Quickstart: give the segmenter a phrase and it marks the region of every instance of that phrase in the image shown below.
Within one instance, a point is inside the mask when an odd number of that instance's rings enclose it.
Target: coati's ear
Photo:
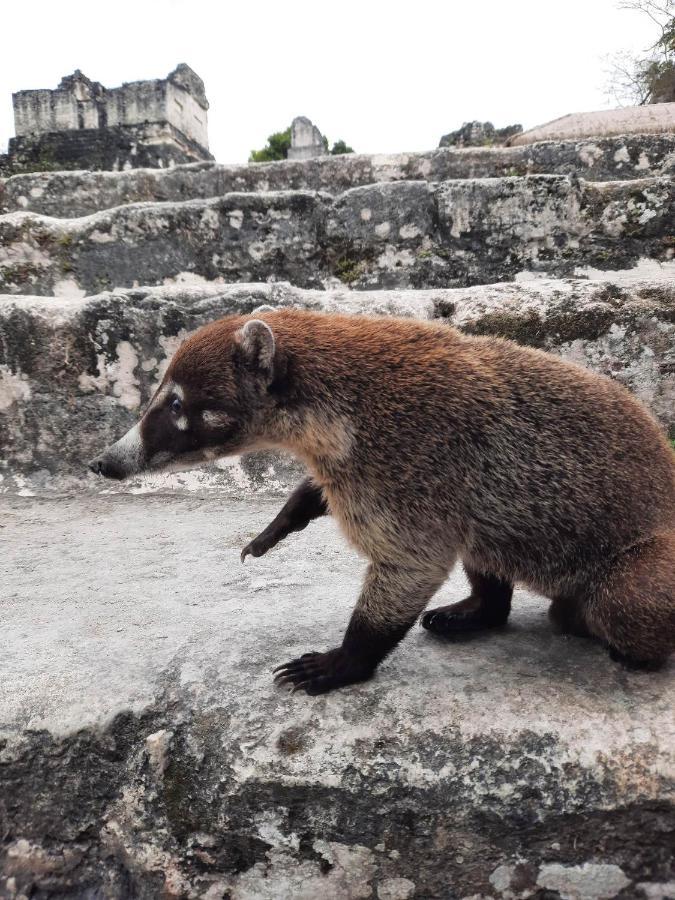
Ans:
[[[275,339],[272,331],[266,323],[259,319],[251,319],[233,335],[240,347],[243,356],[247,364],[271,381],[273,377],[273,366],[275,351]]]

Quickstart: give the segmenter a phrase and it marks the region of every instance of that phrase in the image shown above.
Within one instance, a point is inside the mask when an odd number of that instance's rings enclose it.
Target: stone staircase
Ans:
[[[519,147],[473,148],[440,148],[429,152],[386,155],[351,155],[253,165],[187,164],[168,169],[131,170],[118,172],[45,172],[0,179],[0,213],[27,210],[60,218],[76,217],[134,202],[156,201],[164,202],[217,197],[228,193],[285,190],[320,191],[335,195],[356,187],[395,181],[420,181],[439,182],[458,179],[510,177],[542,174],[578,176],[589,181],[615,181],[672,175],[675,170],[675,134],[627,136],[576,141],[546,142]]]
[[[450,647],[415,630],[372,682],[325,698],[283,697],[271,686],[269,669],[290,654],[339,640],[358,587],[361,566],[325,519],[243,568],[238,551],[278,510],[278,499],[300,475],[295,463],[271,453],[224,461],[209,469],[103,485],[85,470],[85,461],[136,421],[181,340],[198,326],[228,313],[249,313],[261,305],[443,320],[471,334],[499,334],[556,353],[620,380],[638,395],[675,440],[675,134],[380,157],[352,156],[254,166],[187,165],[160,171],[39,173],[0,180],[0,536],[4,640],[0,685],[0,896],[313,900],[440,898],[675,898],[672,756],[673,669],[650,675],[625,673],[597,645],[552,633],[541,599],[518,590],[509,630]],[[443,590],[449,603],[468,590],[458,570]]]
[[[336,163],[324,167],[318,162],[288,164],[290,170],[305,165],[320,175],[318,187],[282,187],[283,165],[255,167],[247,190],[219,192],[211,181],[217,168],[191,167],[192,182],[178,182],[174,171],[147,179],[151,188],[161,185],[165,199],[135,200],[109,207],[104,204],[124,193],[134,198],[146,173],[40,176],[45,186],[20,186],[26,192],[16,197],[11,183],[26,176],[8,180],[6,194],[16,200],[32,198],[36,206],[60,186],[62,209],[59,218],[35,210],[13,211],[0,216],[0,293],[79,297],[106,290],[195,279],[228,283],[287,280],[300,287],[322,288],[344,284],[354,289],[457,287],[541,276],[570,277],[591,270],[608,271],[633,269],[641,260],[668,261],[675,251],[675,189],[672,176],[662,175],[603,182],[581,180],[574,176],[548,174],[429,180],[442,166],[413,166],[418,180],[393,178],[393,166],[369,165],[347,158],[344,164],[362,184],[343,190],[333,183],[331,194],[325,188]],[[100,209],[80,217],[70,216],[89,177],[89,195]],[[300,181],[292,170],[288,182]],[[54,198],[45,205],[54,212]]]
[[[675,269],[675,135],[631,136],[600,140],[381,156],[352,155],[254,166],[187,165],[165,170],[36,173],[0,181],[0,386],[0,470],[6,488],[24,476],[41,485],[78,473],[89,453],[131,422],[149,397],[178,341],[198,324],[235,310],[251,310],[261,302],[352,308],[365,312],[405,308],[412,314],[476,323],[475,310],[482,305],[479,328],[554,350],[623,380],[639,393],[667,429],[675,430],[675,382],[671,276]],[[232,482],[230,467],[215,482],[251,485],[251,478]],[[267,482],[282,491],[288,479]],[[561,296],[570,309],[560,319]]]

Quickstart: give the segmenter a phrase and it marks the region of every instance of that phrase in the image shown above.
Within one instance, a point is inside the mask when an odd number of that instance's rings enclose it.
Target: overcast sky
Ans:
[[[527,128],[573,111],[598,109],[613,105],[605,95],[607,56],[622,49],[642,51],[655,39],[646,17],[617,9],[617,0],[567,0],[553,4],[542,0],[417,0],[400,4],[394,0],[247,0],[161,0],[113,0],[109,2],[36,0],[29,3],[7,0],[3,5],[3,49],[0,65],[0,152],[14,132],[11,93],[26,88],[55,88],[62,77],[77,68],[109,88],[124,82],[165,76],[179,62],[189,63],[204,80],[209,103],[210,148],[220,162],[245,162],[251,149],[262,146],[269,132],[284,129],[295,115],[308,115],[332,141],[341,137],[362,153],[425,150],[437,146],[440,136],[470,119],[491,120],[497,127],[519,121]]]

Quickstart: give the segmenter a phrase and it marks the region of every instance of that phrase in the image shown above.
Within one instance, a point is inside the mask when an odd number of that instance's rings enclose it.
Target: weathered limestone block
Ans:
[[[668,178],[594,184],[558,176],[530,176],[522,178],[468,179],[429,184],[424,182],[381,183],[344,192],[335,198],[308,191],[227,194],[219,198],[178,203],[131,204],[75,220],[56,220],[27,212],[0,216],[0,290],[9,293],[28,293],[71,297],[134,284],[161,284],[183,276],[226,281],[289,280],[301,287],[329,286],[337,280],[360,289],[390,287],[451,287],[508,280],[532,273],[571,277],[580,266],[606,270],[631,269],[643,258],[669,261],[675,253],[675,182]]]
[[[0,212],[31,211],[58,218],[75,218],[129,203],[177,201],[215,197],[230,191],[248,190],[250,186],[233,174],[229,191],[225,189],[222,166],[212,163],[197,163],[164,169],[145,169],[115,172],[101,171],[49,172],[18,175],[0,182]],[[232,168],[247,172],[247,167],[241,166]]]
[[[357,284],[361,289],[369,287],[389,288],[418,286],[422,287],[435,283],[428,278],[425,285],[414,278],[420,267],[420,259],[423,254],[422,269],[431,269],[426,261],[438,230],[434,187],[424,182],[404,182],[391,184],[384,183],[350,190],[336,198],[329,210],[325,230],[329,269],[342,281],[348,284]],[[441,260],[439,268],[443,274],[445,267]]]
[[[577,184],[563,177],[533,176],[526,179],[475,180],[449,182],[440,186],[438,193],[439,215],[445,246],[452,246],[454,269],[460,277],[477,266],[488,265],[493,277],[485,277],[485,281],[501,280],[496,275],[509,271],[545,269],[556,258],[564,268],[566,259],[580,255],[580,239],[588,234],[594,223],[589,223],[582,212],[582,196]]]
[[[328,518],[285,540],[268,556],[240,565],[239,548],[277,512],[278,503],[79,493],[57,499],[1,498],[3,533],[3,649],[0,700],[0,895],[206,900],[355,900],[451,900],[551,898],[648,900],[673,896],[675,827],[673,739],[674,671],[628,673],[591,641],[553,634],[543,600],[516,590],[509,629],[449,644],[415,627],[370,682],[317,698],[273,688],[271,668],[297,653],[333,646],[340,641],[364,568]],[[457,571],[439,593],[441,604],[466,597],[467,585]]]
[[[523,271],[571,275],[579,265],[591,265],[601,269],[631,268],[639,258],[670,259],[675,251],[675,190],[671,179],[644,179],[626,183],[579,183],[562,177],[532,176],[525,179],[471,180],[440,185],[438,193],[439,212],[444,246],[451,249],[458,277],[469,283],[479,281],[478,266],[484,274],[483,281],[507,280]]]
[[[446,320],[468,333],[502,335],[528,345],[544,348],[623,382],[640,397],[675,438],[675,287],[672,282],[641,282],[629,285],[583,281],[543,281],[452,290],[352,292],[346,291],[305,291],[283,284],[142,288],[105,294],[80,300],[0,297],[0,475],[4,475],[0,490],[52,488],[67,485],[70,478],[96,480],[85,471],[85,462],[132,425],[158,385],[170,357],[184,337],[204,323],[230,313],[249,313],[259,305],[288,306],[376,315],[409,315]],[[214,485],[236,497],[263,491],[283,493],[298,475],[298,468],[277,455],[267,454],[220,462],[215,468],[190,474],[144,478],[134,483],[140,491],[173,487],[199,491]]]
[[[675,173],[675,135],[628,135],[621,137],[582,141],[544,142],[522,147],[492,148],[440,149],[424,153],[330,156],[302,161],[290,161],[248,165],[220,165],[209,163],[176,166],[172,169],[114,172],[45,172],[0,179],[0,213],[24,209],[59,217],[76,217],[130,202],[199,199],[239,191],[291,190],[317,190],[335,194],[349,189],[379,182],[410,180],[442,181],[450,179],[519,176],[531,174],[575,174],[593,181],[622,180]]]
[[[326,143],[319,129],[307,118],[302,115],[293,119],[291,126],[291,143],[288,153],[289,160],[303,160],[327,155],[327,148]]]
[[[319,248],[319,229],[324,217],[321,197],[308,191],[259,194],[231,194],[211,200],[160,204],[132,204],[76,220],[58,220],[18,212],[0,218],[0,289],[18,293],[28,287],[31,293],[79,296],[114,287],[129,287],[138,283],[159,284],[185,273],[209,280],[254,281],[275,277],[308,286],[320,284],[321,267],[315,261]]]
[[[428,186],[422,183],[379,184],[344,192],[329,205],[326,238],[329,272],[357,289],[389,287],[449,287],[511,280],[534,274],[572,276],[577,269],[590,266],[602,270],[631,269],[643,258],[669,261],[675,252],[675,187],[671,179],[645,179],[628,183],[589,184],[559,176],[530,176],[521,178],[455,180]]]

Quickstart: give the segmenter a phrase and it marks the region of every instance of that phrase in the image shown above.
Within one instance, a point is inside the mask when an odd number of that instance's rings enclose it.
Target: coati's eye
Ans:
[[[175,415],[180,415],[182,411],[183,406],[181,401],[178,397],[174,397],[170,405],[171,412]]]

